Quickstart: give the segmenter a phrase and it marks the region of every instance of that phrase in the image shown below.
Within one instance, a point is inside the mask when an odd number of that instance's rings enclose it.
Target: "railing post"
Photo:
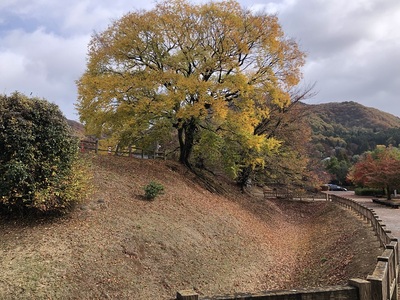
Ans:
[[[80,142],[80,152],[84,153],[85,151],[84,147],[84,143],[82,139]]]
[[[352,286],[357,287],[358,290],[359,300],[370,300],[371,298],[371,284],[369,281],[361,279],[355,278],[349,280],[349,285]]]
[[[176,300],[198,300],[199,298],[199,296],[195,291],[191,290],[180,290],[182,291],[178,291],[177,294]]]
[[[374,300],[387,300],[388,298],[387,286],[388,284],[387,279],[388,281],[388,264],[382,261],[378,261],[378,262],[374,271],[372,275],[367,275],[367,280],[371,282],[371,299]]]
[[[96,139],[95,146],[95,154],[98,154],[99,143],[98,139]]]
[[[383,262],[387,264],[388,271],[387,274],[387,288],[388,298],[392,300],[397,299],[397,277],[398,275],[396,261],[396,255],[393,249],[393,247],[391,248],[387,247],[387,248],[381,256],[378,256],[378,262]]]

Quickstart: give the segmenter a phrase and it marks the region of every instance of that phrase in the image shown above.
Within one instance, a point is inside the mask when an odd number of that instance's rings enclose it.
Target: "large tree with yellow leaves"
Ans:
[[[177,137],[179,144],[179,160],[188,166],[195,147],[216,145],[219,151],[240,154],[231,156],[225,160],[237,169],[233,171],[237,174],[243,166],[263,164],[263,154],[279,146],[279,141],[265,132],[272,107],[285,108],[291,104],[290,90],[299,82],[301,75],[300,69],[304,63],[304,55],[294,40],[286,38],[275,15],[256,13],[242,7],[235,1],[212,2],[204,4],[193,4],[183,0],[159,2],[153,10],[130,12],[109,26],[107,30],[93,35],[89,47],[87,70],[77,82],[79,95],[77,107],[82,121],[90,134],[115,136],[122,144],[130,144],[151,133],[158,139],[170,134]]]

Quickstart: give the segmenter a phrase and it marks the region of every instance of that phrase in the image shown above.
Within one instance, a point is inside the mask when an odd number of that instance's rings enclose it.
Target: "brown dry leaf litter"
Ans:
[[[377,256],[382,252],[371,229],[364,223],[348,212],[327,202],[297,202],[264,200],[256,188],[243,195],[233,186],[224,181],[220,187],[228,192],[225,197],[211,193],[196,183],[194,176],[176,163],[103,156],[93,158],[95,194],[87,201],[81,204],[70,216],[50,222],[37,222],[33,225],[18,225],[14,222],[0,221],[0,248],[0,299],[173,299],[177,290],[192,288],[202,295],[209,295],[311,286],[346,284],[348,278],[355,277],[365,278],[374,268]],[[143,187],[153,180],[165,185],[165,194],[150,202],[143,199]]]

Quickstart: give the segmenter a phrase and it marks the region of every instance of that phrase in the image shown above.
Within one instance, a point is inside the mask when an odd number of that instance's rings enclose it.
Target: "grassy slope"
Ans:
[[[32,224],[19,224],[13,221],[0,221],[0,269],[0,299],[92,299],[99,298],[122,299],[172,299],[178,289],[195,288],[199,293],[209,295],[234,292],[296,287],[304,284],[310,286],[346,283],[347,278],[356,276],[364,278],[374,267],[377,255],[381,254],[371,230],[365,228],[360,221],[341,209],[326,203],[300,203],[265,201],[254,190],[254,196],[242,195],[235,188],[223,183],[228,194],[226,198],[209,192],[196,183],[192,175],[175,163],[112,157],[96,157],[93,162],[95,193],[92,198],[78,206],[75,212],[65,218],[49,222],[39,221]],[[166,193],[151,203],[143,199],[143,187],[152,180],[156,180],[166,186]],[[321,232],[324,238],[318,238]]]

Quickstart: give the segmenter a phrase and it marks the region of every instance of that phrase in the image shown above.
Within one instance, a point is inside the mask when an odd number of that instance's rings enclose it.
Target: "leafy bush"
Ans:
[[[62,180],[56,184],[53,185],[44,190],[39,191],[36,195],[36,203],[39,209],[43,211],[49,211],[66,212],[71,210],[75,204],[87,197],[92,190],[90,183],[92,176],[89,163],[90,159],[77,155],[71,166],[71,172]]]
[[[377,197],[380,196],[384,196],[385,194],[385,193],[382,189],[370,188],[365,188],[367,187],[361,188],[361,187],[355,189],[355,194],[361,196],[373,196]]]
[[[0,206],[8,211],[14,211],[23,212],[27,210],[52,211],[60,211],[69,207],[78,198],[75,198],[80,185],[76,172],[78,151],[78,144],[76,139],[71,136],[69,125],[57,106],[42,99],[30,98],[16,92],[10,96],[0,95],[0,173],[2,177],[0,184]]]
[[[145,194],[145,198],[148,200],[152,200],[156,198],[159,195],[163,194],[164,190],[164,186],[163,185],[153,181],[148,184],[148,185],[144,187]]]

